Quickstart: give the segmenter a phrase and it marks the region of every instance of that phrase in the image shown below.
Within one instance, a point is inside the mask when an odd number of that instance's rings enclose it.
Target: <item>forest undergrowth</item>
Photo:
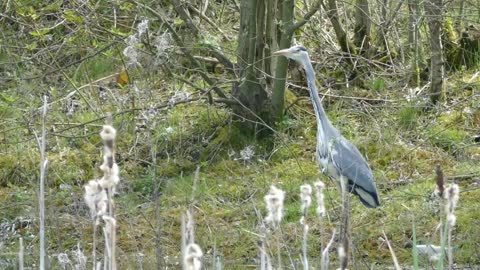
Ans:
[[[88,8],[67,9],[53,4],[37,9],[14,6],[2,16],[3,39],[0,50],[0,104],[0,268],[15,269],[21,238],[26,266],[38,266],[39,246],[38,206],[39,148],[35,136],[41,129],[43,97],[49,102],[46,120],[48,170],[46,176],[45,201],[47,258],[52,269],[70,269],[91,254],[93,227],[89,209],[84,201],[84,184],[101,177],[102,143],[99,133],[108,118],[117,131],[115,159],[120,169],[120,180],[115,193],[117,259],[118,269],[156,269],[159,258],[172,269],[177,269],[181,263],[182,217],[189,208],[195,214],[195,243],[203,249],[203,265],[210,266],[219,257],[225,269],[244,269],[258,265],[260,225],[267,214],[264,199],[272,184],[286,192],[281,232],[276,237],[285,264],[301,268],[303,228],[299,221],[304,216],[309,225],[308,249],[311,265],[318,265],[321,255],[339,221],[341,201],[338,185],[321,174],[315,157],[316,123],[306,89],[302,86],[301,75],[295,74],[296,67],[291,67],[291,80],[286,97],[286,116],[275,126],[269,126],[270,137],[261,138],[244,131],[240,120],[226,104],[212,102],[211,89],[193,69],[184,67],[185,56],[168,33],[160,29],[161,22],[151,18],[130,18],[129,13],[135,10],[133,2],[124,2],[119,8],[112,28],[113,15],[96,18],[92,27],[82,27]],[[480,112],[480,72],[476,69],[451,71],[446,78],[445,99],[434,106],[427,106],[429,97],[427,80],[417,87],[409,86],[406,67],[392,65],[384,71],[375,66],[362,85],[329,85],[329,79],[342,80],[327,62],[332,60],[332,47],[322,52],[313,49],[323,103],[332,122],[365,156],[372,168],[380,194],[381,208],[366,209],[352,196],[351,238],[353,269],[379,269],[393,265],[387,240],[402,266],[412,266],[413,222],[417,244],[440,246],[439,207],[434,198],[436,167],[441,166],[447,184],[455,183],[460,186],[460,197],[452,240],[455,262],[463,266],[480,265],[480,149],[479,142]],[[320,220],[312,207],[306,216],[301,211],[300,186],[324,181],[326,216]],[[214,68],[208,71],[220,78],[222,89],[229,93],[232,83],[224,70]],[[215,36],[196,44],[188,44],[195,53],[202,54],[207,43],[218,43],[222,35],[215,31]],[[234,42],[223,37],[222,48],[233,55]],[[61,19],[47,16],[62,11],[65,23],[51,25]],[[429,256],[420,255],[420,265],[432,265]],[[184,22],[173,21],[179,34],[185,31]],[[317,41],[307,35],[302,41],[313,46]],[[224,19],[230,26],[237,22],[224,14]],[[337,252],[331,251],[331,260],[335,265]],[[101,5],[95,12],[109,11]]]

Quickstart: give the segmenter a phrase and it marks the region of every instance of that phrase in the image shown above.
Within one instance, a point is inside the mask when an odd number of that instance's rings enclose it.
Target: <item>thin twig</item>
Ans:
[[[134,0],[129,0],[139,6],[141,6],[147,10],[161,20],[167,28],[171,34],[173,38],[184,54],[194,66],[198,68],[199,70],[198,74],[211,86],[212,86],[215,93],[222,98],[228,98],[219,87],[215,86],[217,83],[205,74],[204,69],[200,64],[190,53],[186,48],[183,43],[182,39],[178,35],[168,21],[158,12],[152,8],[139,2]]]
[[[310,11],[307,12],[301,20],[297,22],[292,26],[292,30],[294,31],[296,30],[308,22],[311,17],[320,9],[320,6],[322,1],[318,0],[311,8]]]
[[[224,39],[228,41],[231,41],[231,39],[224,33],[222,29],[218,26],[209,18],[201,12],[190,3],[188,3],[190,10],[196,13],[204,20],[213,27],[219,32],[220,32]]]
[[[321,96],[337,98],[345,99],[358,100],[368,101],[377,102],[382,102],[389,103],[398,102],[398,100],[384,99],[369,98],[350,96],[336,95],[332,94],[324,93],[319,92],[318,94]],[[305,90],[308,90],[308,88],[300,85],[294,84],[289,82],[288,85],[293,86],[293,87]]]

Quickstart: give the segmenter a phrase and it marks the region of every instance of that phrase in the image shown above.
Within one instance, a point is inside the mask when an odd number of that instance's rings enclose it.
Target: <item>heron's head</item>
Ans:
[[[296,45],[287,49],[280,50],[273,53],[272,55],[277,56],[283,56],[301,63],[304,63],[304,61],[308,60],[308,53],[305,47],[304,47],[300,45]]]

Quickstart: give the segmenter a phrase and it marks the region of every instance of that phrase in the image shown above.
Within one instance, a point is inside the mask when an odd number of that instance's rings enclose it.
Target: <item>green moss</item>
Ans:
[[[464,143],[468,135],[465,131],[455,128],[444,128],[437,126],[433,126],[427,130],[428,135],[431,142],[436,146],[448,151],[452,151],[457,149],[460,145]]]

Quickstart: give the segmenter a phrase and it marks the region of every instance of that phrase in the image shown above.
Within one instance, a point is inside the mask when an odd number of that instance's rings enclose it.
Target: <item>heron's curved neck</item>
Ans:
[[[310,91],[310,95],[316,115],[318,128],[323,128],[322,129],[329,125],[331,125],[324,110],[319,97],[315,82],[315,73],[312,65],[310,61],[308,59],[304,65],[304,67],[307,79],[308,87]]]

